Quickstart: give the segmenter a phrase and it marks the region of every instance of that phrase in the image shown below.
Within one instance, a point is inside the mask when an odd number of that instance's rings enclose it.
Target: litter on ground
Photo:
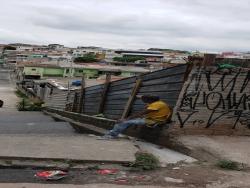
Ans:
[[[45,171],[37,172],[35,175],[35,177],[46,180],[59,180],[63,178],[67,177],[68,174],[66,172],[59,170],[56,170],[52,171]]]

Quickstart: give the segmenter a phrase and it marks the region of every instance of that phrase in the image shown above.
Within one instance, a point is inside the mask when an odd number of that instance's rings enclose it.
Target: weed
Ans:
[[[131,163],[130,166],[130,167],[134,168],[131,170],[153,170],[159,167],[159,162],[158,158],[157,158],[153,155],[149,153],[143,152],[139,152],[135,154],[136,159],[135,162]]]
[[[18,102],[17,107],[18,111],[41,111],[42,107],[42,103],[40,102],[33,102],[30,100],[26,98],[23,98],[22,100]]]
[[[15,93],[18,97],[23,98],[27,98],[25,99],[29,98],[23,93],[19,90],[16,90]]]
[[[223,159],[223,160],[218,161],[216,165],[221,168],[231,170],[239,170],[239,163],[235,162],[236,161],[227,160]]]

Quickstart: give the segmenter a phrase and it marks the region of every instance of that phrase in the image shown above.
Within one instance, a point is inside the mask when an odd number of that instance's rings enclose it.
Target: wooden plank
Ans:
[[[85,88],[85,77],[83,74],[82,78],[81,87],[80,101],[78,111],[78,113],[82,113],[83,111],[84,102]]]
[[[106,74],[106,78],[104,87],[102,93],[101,98],[102,96],[100,103],[98,113],[99,111],[99,114],[103,113],[105,103],[107,96],[108,91],[109,89],[111,77],[111,74]]]
[[[81,102],[77,100],[81,100],[80,99],[77,92],[75,92],[73,103],[72,110],[72,112],[77,112],[78,107],[79,108],[78,104],[80,104],[77,102]]]
[[[138,92],[142,83],[142,81],[143,80],[139,79],[137,80],[132,92],[130,97],[126,105],[122,115],[122,118],[126,118],[129,114],[131,109],[131,105],[132,106]]]
[[[216,57],[216,54],[204,54],[204,58],[202,64],[204,67],[214,65]]]

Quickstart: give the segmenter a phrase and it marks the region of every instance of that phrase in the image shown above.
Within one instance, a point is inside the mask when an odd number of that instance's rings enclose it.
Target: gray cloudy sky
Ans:
[[[245,50],[250,50],[250,0],[0,0],[0,43],[11,43],[16,42],[45,44],[52,43],[60,43],[72,47],[80,45],[93,45],[114,48],[147,48],[152,47],[181,49],[192,50],[225,51],[232,50],[238,51]]]

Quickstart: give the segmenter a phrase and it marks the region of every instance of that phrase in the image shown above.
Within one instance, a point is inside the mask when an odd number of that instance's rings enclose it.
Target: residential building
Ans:
[[[54,50],[60,50],[64,49],[64,45],[56,44],[49,44],[48,47],[49,49]]]
[[[124,67],[112,66],[95,64],[87,65],[80,65],[71,63],[63,62],[65,63],[60,62],[59,64],[53,63],[55,64],[32,64],[21,66],[20,65],[19,70],[22,70],[22,74],[24,75],[24,78],[32,78],[39,79],[45,77],[80,77],[84,75],[85,75],[86,78],[97,78],[102,75],[108,73],[110,73],[117,76],[126,77],[134,76],[143,73],[149,72],[149,70],[139,67]]]
[[[158,51],[139,50],[115,50],[116,55],[117,54],[120,54],[120,56],[125,57],[141,57],[145,58],[145,60],[149,63],[158,63],[162,62],[164,56],[162,52]]]

